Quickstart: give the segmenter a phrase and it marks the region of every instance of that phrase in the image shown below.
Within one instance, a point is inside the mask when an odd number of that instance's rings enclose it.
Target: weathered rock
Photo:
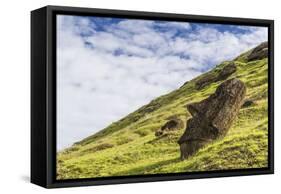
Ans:
[[[214,94],[205,99],[200,102],[194,103],[187,105],[187,109],[192,114],[192,118],[188,120],[186,125],[186,129],[184,133],[178,141],[180,148],[181,154],[181,158],[184,159],[197,152],[200,148],[219,137],[225,136],[229,129],[233,121],[237,115],[242,104],[245,96],[246,91],[246,87],[244,83],[238,79],[234,78],[226,81],[219,85]]]
[[[155,136],[160,136],[164,134],[164,132],[168,131],[172,131],[177,130],[183,128],[184,124],[182,120],[179,118],[175,117],[171,117],[170,116],[169,121],[166,122],[160,129],[155,132]]]
[[[234,73],[236,72],[237,68],[234,62],[231,62],[227,65],[220,71],[218,76],[217,77],[216,81],[219,81],[224,80]]]
[[[264,42],[262,43],[258,46],[252,50],[252,51],[247,58],[248,61],[260,60],[261,59],[268,57],[268,42]]]
[[[201,89],[210,84],[214,82],[215,82],[227,79],[227,78],[235,72],[236,72],[237,69],[235,63],[233,62],[231,62],[225,66],[221,69],[217,75],[215,74],[207,74],[196,82],[195,85],[196,89]]]
[[[216,81],[217,78],[215,74],[206,74],[205,76],[198,80],[195,84],[195,88],[198,90],[202,89],[203,88],[211,83]]]

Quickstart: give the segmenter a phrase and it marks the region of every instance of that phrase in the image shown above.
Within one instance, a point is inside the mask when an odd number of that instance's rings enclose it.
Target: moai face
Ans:
[[[187,108],[193,117],[187,121],[186,129],[184,133],[178,142],[180,144],[181,154],[181,158],[184,159],[193,154],[199,149],[210,142],[222,136],[226,135],[232,123],[238,114],[244,99],[246,91],[246,88],[244,83],[237,79],[231,79],[222,83],[216,90],[216,92],[200,102],[191,104],[187,106]]]

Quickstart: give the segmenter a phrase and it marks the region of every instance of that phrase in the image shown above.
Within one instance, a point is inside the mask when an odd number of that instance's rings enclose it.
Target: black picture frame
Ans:
[[[206,178],[217,177],[223,177],[247,175],[274,174],[274,20],[269,20],[223,17],[162,13],[100,9],[53,6],[47,6],[31,12],[31,182],[38,185],[49,188],[97,185],[160,181]],[[172,174],[148,175],[97,178],[85,179],[61,180],[56,180],[56,81],[56,14],[72,15],[95,16],[104,16],[124,18],[145,19],[153,19],[169,21],[189,21],[201,23],[232,24],[260,26],[268,27],[269,55],[269,67],[268,76],[269,80],[268,87],[268,109],[269,126],[268,137],[268,168],[232,170],[195,172]]]

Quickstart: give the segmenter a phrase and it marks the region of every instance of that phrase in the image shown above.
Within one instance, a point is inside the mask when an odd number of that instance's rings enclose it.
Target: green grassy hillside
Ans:
[[[196,89],[195,84],[198,80],[205,76],[216,75],[229,61],[224,62],[218,65],[212,70],[186,83],[178,89],[168,94],[162,96],[154,100],[117,122],[115,122],[99,132],[89,137],[58,153],[57,158],[57,179],[88,178],[110,176],[149,174],[195,171],[229,169],[252,168],[267,167],[267,156],[268,144],[267,140],[268,132],[268,102],[267,98],[268,90],[268,80],[267,76],[268,66],[268,62],[267,57],[261,60],[247,61],[248,51],[235,59],[234,62],[237,67],[237,71],[226,79],[237,77],[245,83],[247,88],[246,99],[251,99],[254,103],[249,106],[241,108],[238,117],[233,124],[226,137],[219,139],[200,150],[193,156],[184,161],[180,160],[180,153],[177,141],[184,131],[185,127],[179,130],[171,131],[159,137],[155,137],[155,131],[165,124],[170,117],[176,115],[186,122],[190,115],[186,108],[187,104],[199,101],[207,97],[214,92],[218,85],[224,81],[214,82],[207,86],[201,89]]]

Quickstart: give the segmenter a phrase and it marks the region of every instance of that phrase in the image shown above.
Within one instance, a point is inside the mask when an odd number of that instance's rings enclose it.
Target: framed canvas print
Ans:
[[[268,20],[144,12],[48,6],[31,12],[31,182],[47,188],[77,186],[171,180],[246,175],[269,174],[273,173],[273,39],[273,20]]]

